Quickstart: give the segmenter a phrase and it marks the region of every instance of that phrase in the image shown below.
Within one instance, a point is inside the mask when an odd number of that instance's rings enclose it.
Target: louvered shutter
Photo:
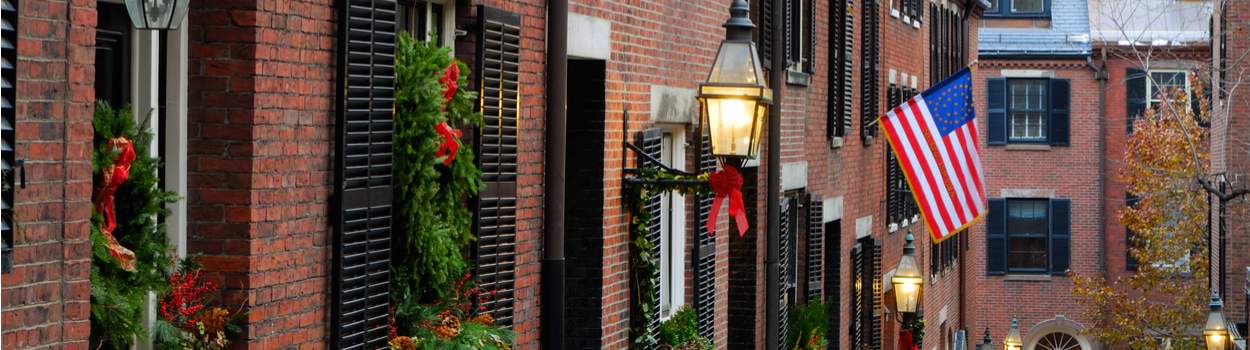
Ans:
[[[825,226],[826,245],[824,251],[825,258],[824,275],[824,282],[826,314],[828,329],[826,333],[827,344],[831,344],[831,348],[839,348],[841,339],[843,319],[842,309],[841,286],[842,275],[839,267],[843,264],[841,246],[841,220],[834,220]]]
[[[801,11],[800,4],[802,0],[787,0],[784,2],[783,21],[783,25],[785,30],[783,44],[784,42],[785,61],[787,67],[799,61],[801,57],[800,52],[801,30],[802,22],[799,16]]]
[[[1007,139],[1007,88],[1006,79],[1000,78],[990,78],[987,83],[987,113],[988,125],[987,129],[988,139],[988,144],[995,145],[1005,144]]]
[[[12,268],[11,254],[13,243],[15,192],[15,177],[17,172],[15,148],[16,144],[15,139],[16,67],[17,26],[18,14],[17,10],[18,0],[0,0],[0,117],[0,159],[2,178],[3,194],[0,200],[0,232],[2,236],[2,271],[7,274]]]
[[[900,180],[903,175],[896,156],[891,149],[892,147],[887,142],[886,151],[887,166],[886,170],[887,196],[887,224],[899,223],[903,216],[903,210],[900,198],[903,190],[899,185]]]
[[[851,10],[852,4],[850,0],[835,0],[830,3],[829,17],[830,21],[829,30],[829,79],[827,79],[829,96],[827,110],[827,138],[846,137],[852,127],[853,113],[851,105],[853,92],[852,83],[852,69],[851,50],[853,46],[853,18]]]
[[[850,295],[851,320],[850,333],[851,349],[856,350],[861,350],[866,348],[866,327],[871,320],[870,315],[867,310],[870,305],[864,301],[865,289],[868,285],[865,282],[865,276],[867,267],[864,263],[863,257],[866,252],[862,242],[854,247],[851,253],[850,260],[850,267],[852,279]]]
[[[865,1],[861,14],[863,18],[861,56],[862,60],[861,83],[861,138],[865,145],[869,145],[877,133],[877,126],[873,123],[879,115],[879,85],[878,81],[879,73],[878,63],[879,59],[878,25],[880,13],[879,6],[875,0]]]
[[[823,203],[820,195],[810,194],[808,198],[806,240],[806,266],[807,288],[806,292],[808,302],[817,302],[821,300],[822,290],[822,274],[824,270],[823,250],[825,242],[823,215]],[[836,236],[830,239],[838,239]]]
[[[332,307],[333,347],[344,349],[374,349],[387,347],[388,335],[391,218],[392,212],[392,145],[394,90],[394,59],[396,38],[395,13],[397,3],[393,0],[349,0],[341,10],[340,57],[339,83],[341,87],[338,111],[339,131],[336,150],[338,161],[336,168],[338,209],[335,223],[337,234],[334,244],[334,289]]]
[[[1147,77],[1145,71],[1137,68],[1128,68],[1126,74],[1125,86],[1126,90],[1126,114],[1127,122],[1126,129],[1130,134],[1133,130],[1133,125],[1137,117],[1144,113],[1148,105],[1147,101],[1146,91]]]
[[[647,224],[648,228],[647,240],[651,242],[653,248],[648,254],[654,259],[659,259],[661,255],[662,244],[661,235],[663,215],[662,208],[662,194],[657,191],[644,199],[643,210],[648,212],[651,219]],[[639,146],[645,154],[655,159],[661,159],[662,153],[662,140],[663,134],[661,129],[652,128],[637,133],[635,137],[635,144]],[[658,306],[651,310],[644,310],[635,303],[632,308],[631,314],[638,320],[644,319],[644,312],[651,313],[645,316],[647,323],[644,328],[647,333],[641,337],[651,341],[657,340],[660,323],[661,310]],[[659,283],[654,283],[655,289],[651,290],[640,290],[635,292],[640,294],[644,293],[651,294],[656,301],[660,301]],[[640,169],[646,167],[655,166],[639,159],[637,165]],[[657,268],[651,277],[658,281],[660,277],[660,272]],[[649,344],[646,348],[653,348],[657,344]]]
[[[788,334],[789,320],[789,313],[795,298],[794,294],[795,270],[795,231],[796,226],[793,219],[793,210],[797,207],[792,198],[783,197],[780,202],[779,245],[779,262],[780,296],[783,300],[771,301],[779,303],[778,323],[779,327],[779,346],[784,349],[787,344],[786,334]]]
[[[872,248],[870,275],[872,290],[871,298],[872,306],[872,322],[870,326],[870,345],[871,349],[883,349],[883,331],[882,326],[885,313],[883,279],[879,277],[882,272],[882,247],[874,241]]]
[[[763,69],[771,69],[772,51],[776,44],[776,39],[773,30],[773,21],[776,20],[776,12],[773,6],[773,1],[769,0],[757,1],[758,20],[757,23],[757,42],[759,45],[759,54]]]
[[[986,235],[987,243],[986,253],[987,269],[987,275],[1004,275],[1006,272],[1006,228],[1007,215],[1006,200],[1001,198],[991,198],[989,201],[989,211],[986,219],[987,231]]]
[[[476,61],[480,91],[479,99],[483,122],[475,147],[484,186],[479,193],[474,228],[477,238],[471,253],[474,263],[474,269],[479,288],[495,295],[480,306],[496,320],[496,324],[510,326],[513,322],[515,278],[518,147],[520,40],[521,15],[481,5],[478,10]]]
[[[1050,102],[1048,128],[1048,140],[1051,145],[1062,146],[1068,146],[1070,137],[1070,81],[1066,79],[1049,79],[1049,86]]]
[[[1070,217],[1071,199],[1051,199],[1050,204],[1049,216],[1050,224],[1050,242],[1049,246],[1050,268],[1051,275],[1065,275],[1069,269],[1070,265],[1070,247],[1071,243],[1070,230]]]
[[[714,236],[706,229],[706,224],[709,219],[714,196],[710,195],[697,196],[697,233],[695,249],[696,254],[694,280],[694,306],[697,316],[697,325],[699,334],[707,339],[715,339],[715,297],[716,241]],[[716,161],[711,152],[711,144],[709,135],[701,135],[699,166],[701,172],[707,173],[715,170]]]
[[[803,71],[807,73],[814,73],[815,53],[815,42],[816,38],[815,33],[816,29],[815,0],[807,0],[804,15],[805,24],[804,28],[803,43],[804,62]]]

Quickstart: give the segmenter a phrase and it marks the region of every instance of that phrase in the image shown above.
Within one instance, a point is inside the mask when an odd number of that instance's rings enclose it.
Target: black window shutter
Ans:
[[[515,280],[518,147],[517,143],[521,20],[519,14],[481,5],[478,10],[476,59],[478,83],[482,92],[479,96],[483,122],[480,135],[476,140],[477,161],[484,185],[478,196],[476,218],[473,226],[477,238],[471,251],[477,283],[480,289],[493,292],[495,296],[479,305],[501,325],[511,326],[513,319]]]
[[[663,215],[662,210],[662,196],[657,192],[645,199],[644,210],[649,212],[651,220],[648,224],[648,234],[645,238],[650,241],[653,248],[650,254],[654,259],[660,259],[662,246],[661,235]],[[662,155],[662,140],[663,134],[661,130],[656,128],[652,128],[637,133],[635,142],[643,150],[645,154],[655,159],[660,159]],[[648,335],[642,339],[657,340],[660,323],[660,309],[657,307],[650,311],[648,322],[644,327]],[[632,308],[632,314],[638,319],[643,319],[643,312],[648,312],[635,303]],[[658,282],[653,290],[640,290],[636,293],[652,293],[656,301],[661,300]],[[638,168],[654,166],[652,164],[644,163],[642,159],[638,159]],[[651,277],[658,281],[660,278],[660,272],[658,268]],[[651,344],[648,348],[656,346]]]
[[[988,139],[988,144],[1005,144],[1007,137],[1007,88],[1006,79],[1000,78],[990,78],[987,83],[987,113],[988,125],[987,129]]]
[[[1128,68],[1125,82],[1126,90],[1126,104],[1127,130],[1130,134],[1133,130],[1133,124],[1137,117],[1144,113],[1148,104],[1146,93],[1146,89],[1147,77],[1145,71],[1137,68]]]
[[[849,334],[852,349],[862,349],[866,342],[866,327],[871,321],[867,307],[871,304],[863,301],[866,290],[865,277],[867,267],[864,263],[863,256],[867,253],[863,243],[859,243],[852,249],[850,257],[850,271],[852,280],[850,284],[850,304],[851,314]]]
[[[803,37],[804,59],[803,71],[807,73],[814,73],[815,53],[815,43],[816,19],[815,12],[816,8],[815,4],[815,0],[807,0],[806,6],[804,10],[805,29]]]
[[[759,49],[759,54],[761,58],[762,67],[767,70],[771,68],[772,51],[776,43],[775,36],[773,32],[773,21],[777,19],[772,0],[765,0],[763,1],[756,1],[758,14],[757,28]]]
[[[880,114],[878,58],[879,54],[878,35],[878,25],[880,13],[879,4],[874,0],[864,1],[861,14],[863,18],[862,31],[861,60],[862,58],[861,83],[861,138],[865,146],[870,145],[872,139],[877,135],[877,126],[873,123]]]
[[[842,121],[844,132],[841,136],[847,136],[852,128],[853,120],[853,96],[854,92],[853,85],[853,61],[854,27],[853,4],[852,0],[845,0],[844,13],[840,16],[845,20],[841,27],[842,31],[841,62],[842,67],[841,82],[841,99]]]
[[[1069,269],[1070,261],[1070,215],[1071,203],[1070,199],[1052,199],[1050,202],[1050,242],[1049,246],[1050,268],[1050,272],[1054,275],[1065,275]]]
[[[1070,81],[1066,79],[1049,79],[1049,86],[1050,102],[1048,128],[1048,138],[1049,144],[1057,146],[1068,146],[1070,138]]]
[[[785,29],[784,38],[785,62],[788,67],[801,59],[800,51],[801,45],[801,35],[802,21],[799,15],[801,11],[801,2],[805,0],[786,0],[784,4],[783,19],[783,24]]]
[[[820,196],[816,194],[810,194],[808,198],[807,214],[806,264],[807,288],[806,292],[808,302],[821,300],[822,289],[823,257],[824,240],[823,203]],[[831,239],[839,239],[835,237]]]
[[[15,149],[16,147],[15,136],[16,115],[15,111],[16,97],[15,90],[16,82],[17,44],[18,12],[19,0],[7,0],[4,6],[0,6],[0,56],[2,60],[0,64],[0,129],[0,163],[3,167],[0,185],[4,189],[0,198],[0,234],[4,240],[0,244],[0,259],[2,259],[0,272],[7,273],[11,271],[12,265],[13,232],[16,176],[18,171]]]
[[[794,220],[794,211],[797,204],[793,198],[783,197],[780,201],[779,246],[779,259],[780,294],[783,300],[778,300],[779,306],[778,321],[780,334],[788,334],[789,312],[795,300],[795,268],[795,231],[797,226]],[[787,339],[783,336],[778,339],[780,347],[786,348]]]
[[[986,235],[987,243],[986,253],[987,269],[987,275],[1002,275],[1006,273],[1006,223],[1007,219],[1006,200],[1001,198],[991,198],[989,201],[989,212],[986,219],[987,231]]]
[[[340,27],[339,88],[335,175],[336,179],[335,195],[336,201],[333,284],[331,311],[333,348],[348,349],[373,349],[386,347],[388,336],[391,219],[392,211],[392,150],[394,87],[394,61],[396,37],[395,14],[396,4],[395,0],[350,0],[339,11],[343,20]]]
[[[885,316],[883,279],[877,276],[883,273],[882,264],[882,259],[883,249],[881,245],[874,241],[871,259],[871,272],[872,300],[872,316],[870,344],[871,349],[883,349],[883,317]]]
[[[846,137],[852,127],[852,70],[851,51],[853,44],[853,17],[851,13],[851,2],[847,0],[834,0],[830,2],[829,15],[829,51],[828,58],[829,79],[827,79],[829,97],[827,108],[827,136],[831,139],[837,137]]]
[[[1136,271],[1138,267],[1138,261],[1133,255],[1131,251],[1132,248],[1136,239],[1136,235],[1134,231],[1126,227],[1125,243],[1125,249],[1126,269],[1132,271]],[[1126,206],[1129,208],[1133,208],[1137,205],[1139,198],[1131,194],[1126,194]]]
[[[696,229],[698,234],[696,240],[695,251],[697,255],[694,277],[694,306],[697,316],[697,326],[700,335],[707,339],[715,339],[715,295],[716,241],[714,236],[707,230],[706,225],[710,215],[714,195],[698,196],[697,221]],[[715,170],[716,158],[711,154],[710,137],[702,134],[699,163],[701,172],[709,172]]]

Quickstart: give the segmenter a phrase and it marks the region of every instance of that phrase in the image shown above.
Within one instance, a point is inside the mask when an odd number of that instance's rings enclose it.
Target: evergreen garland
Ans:
[[[105,103],[97,103],[93,121],[94,133],[92,171],[95,183],[101,181],[101,170],[113,165],[117,154],[107,141],[116,137],[124,137],[133,141],[136,158],[131,166],[128,180],[119,187],[115,194],[117,228],[113,234],[121,244],[135,252],[135,272],[123,270],[109,252],[100,228],[105,222],[97,207],[93,212],[90,225],[93,257],[90,271],[91,287],[91,330],[90,341],[92,349],[128,349],[136,339],[146,339],[147,331],[143,324],[143,311],[147,304],[149,292],[163,293],[168,287],[166,273],[173,265],[173,253],[166,236],[165,225],[158,219],[167,212],[166,205],[176,200],[176,193],[163,191],[159,185],[158,170],[161,165],[159,159],[149,156],[149,146],[153,137],[150,131],[138,127],[128,108],[114,109]]]
[[[630,250],[631,299],[636,301],[639,312],[638,317],[631,317],[631,349],[651,349],[658,343],[656,336],[647,330],[647,325],[652,323],[660,304],[655,291],[660,287],[657,276],[659,269],[659,257],[651,253],[656,249],[655,243],[647,238],[650,232],[649,225],[653,218],[644,208],[647,199],[656,194],[672,191],[687,195],[705,195],[713,193],[707,185],[708,174],[693,176],[671,173],[651,168],[642,168],[636,178],[642,181],[629,187],[626,193],[629,218]],[[682,180],[691,182],[683,184],[658,184],[659,180]]]
[[[480,126],[481,115],[473,110],[477,94],[460,88],[449,102],[444,103],[444,87],[438,80],[449,65],[458,64],[467,73],[467,68],[450,56],[449,50],[430,43],[414,40],[407,34],[399,36],[396,59],[396,95],[394,121],[394,202],[395,234],[393,238],[393,265],[395,269],[395,297],[401,306],[406,303],[429,302],[449,297],[455,283],[470,266],[461,252],[474,238],[471,230],[472,216],[464,203],[481,187],[481,173],[475,166],[471,146],[461,146],[449,168],[436,158],[437,149],[443,138],[434,130],[438,124],[446,122],[454,126]],[[461,75],[458,86],[468,86],[468,79]],[[400,307],[401,317],[405,310]]]

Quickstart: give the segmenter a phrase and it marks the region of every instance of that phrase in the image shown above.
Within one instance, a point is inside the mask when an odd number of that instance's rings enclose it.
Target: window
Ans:
[[[1058,332],[1045,335],[1045,336],[1038,340],[1034,348],[1036,350],[1082,350],[1081,346],[1077,340],[1072,336],[1066,333]]]
[[[962,237],[966,237],[966,235],[961,235],[957,234],[953,238],[945,240],[941,242],[930,244],[930,267],[929,272],[933,277],[944,275],[958,260]]]
[[[988,142],[992,145],[1000,145],[1010,143],[1034,143],[1064,146],[1069,145],[1070,83],[1065,79],[1029,78],[994,78],[989,80],[987,89],[988,103]]]
[[[1007,262],[1009,272],[1040,272],[1045,270],[1047,266],[1047,239],[1049,232],[1047,226],[1047,201],[1031,199],[1014,199],[1008,201],[1007,244]]]
[[[892,150],[887,149],[887,174],[887,219],[890,231],[899,230],[917,221],[919,210],[911,190],[896,156]],[[887,102],[890,107],[901,105],[907,99],[915,95],[914,89],[905,88],[892,82],[888,87],[887,94]],[[903,74],[902,80],[908,80],[907,74]]]
[[[1151,108],[1157,107],[1161,103],[1169,99],[1169,94],[1173,94],[1177,92],[1184,93],[1189,91],[1189,83],[1186,71],[1150,71],[1150,78],[1147,82],[1147,94],[1145,95],[1149,97],[1148,103]]]
[[[967,34],[967,20],[961,15],[961,11],[953,5],[944,5],[934,2],[929,5],[932,18],[929,26],[930,34],[929,48],[930,70],[930,82],[939,82],[960,71],[967,66],[968,45]]]
[[[455,3],[447,0],[424,1],[420,0],[400,0],[398,8],[398,27],[402,30],[412,34],[414,38],[421,40],[434,40],[438,46],[452,47],[455,39]]]
[[[1065,275],[1069,269],[1070,257],[1070,219],[1071,203],[1070,199],[1000,198],[990,198],[989,203],[989,212],[986,219],[986,259],[987,273],[991,275],[1014,274],[1042,274]]]
[[[1148,75],[1143,70],[1135,68],[1128,68],[1125,81],[1126,95],[1127,130],[1131,133],[1133,129],[1133,124],[1137,118],[1143,114],[1147,108],[1152,108],[1169,99],[1177,98],[1179,96],[1168,96],[1169,92],[1173,94],[1178,92],[1190,94],[1190,109],[1197,110],[1199,101],[1197,97],[1193,95],[1188,77],[1188,72],[1184,70],[1151,70]]]
[[[685,196],[674,191],[661,194],[661,209],[660,280],[660,311],[661,319],[668,319],[684,305],[685,277],[684,261],[686,224],[685,211]],[[664,131],[661,146],[661,162],[675,169],[685,170],[685,134],[679,127]]]
[[[1009,101],[1010,133],[1009,140],[1014,141],[1041,141],[1046,139],[1046,91],[1046,80],[1032,79],[1008,80],[1009,91]]]
[[[890,14],[893,17],[900,17],[905,22],[909,23],[913,20],[917,21],[915,25],[918,25],[920,20],[923,15],[923,0],[890,0],[891,9]]]
[[[990,8],[983,14],[987,17],[1028,18],[1048,18],[1050,15],[1051,0],[990,0]]]
[[[786,0],[784,12],[785,42],[785,55],[787,71],[808,74],[813,73],[814,49],[812,36],[814,32],[814,0]],[[805,79],[800,75],[792,78],[788,75],[787,84],[805,85],[810,84],[810,76]]]

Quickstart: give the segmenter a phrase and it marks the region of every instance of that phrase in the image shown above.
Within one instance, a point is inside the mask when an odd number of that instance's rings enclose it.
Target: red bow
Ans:
[[[437,133],[443,136],[443,140],[436,153],[436,157],[443,158],[443,165],[450,166],[457,152],[460,145],[458,139],[462,135],[461,131],[450,127],[445,121],[436,125],[435,129]]]
[[[457,63],[453,62],[444,70],[443,76],[438,81],[445,86],[443,94],[445,101],[450,102],[454,96],[458,88],[459,69]]]
[[[729,202],[729,213],[736,221],[740,236],[744,236],[748,226],[745,209],[740,189],[744,182],[743,178],[737,169],[729,165],[725,165],[721,171],[710,173],[709,182],[715,194],[713,205],[707,223],[707,228],[710,234],[714,235],[719,212],[723,200],[728,196]]]
[[[136,156],[132,141],[123,137],[109,139],[109,147],[117,151],[118,155],[111,167],[103,168],[103,179],[95,188],[93,202],[97,212],[103,215],[105,221],[100,230],[105,239],[111,256],[118,260],[122,268],[128,271],[135,271],[135,254],[130,250],[120,244],[112,233],[117,227],[114,198],[115,193],[120,185],[128,179],[130,167]]]

